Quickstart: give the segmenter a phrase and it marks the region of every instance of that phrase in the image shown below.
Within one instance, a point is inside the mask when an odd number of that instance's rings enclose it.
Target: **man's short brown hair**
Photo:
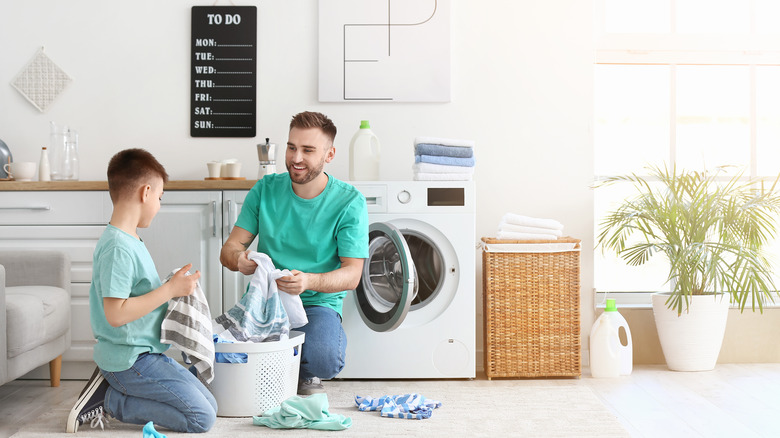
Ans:
[[[107,172],[107,176],[110,196],[113,203],[142,184],[147,184],[154,176],[158,176],[162,178],[164,183],[168,181],[168,175],[163,166],[155,158],[152,154],[143,149],[137,148],[122,150],[114,155],[109,162]]]
[[[322,130],[324,134],[328,137],[332,147],[337,131],[337,129],[334,122],[322,113],[316,112],[305,111],[294,115],[290,123],[290,131],[294,128],[304,129],[313,128],[318,128]]]

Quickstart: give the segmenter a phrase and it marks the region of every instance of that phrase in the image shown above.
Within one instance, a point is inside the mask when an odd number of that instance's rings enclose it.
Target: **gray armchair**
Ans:
[[[71,339],[70,285],[70,261],[66,254],[54,251],[43,251],[26,250],[22,251],[0,251],[0,327],[3,331],[0,341],[0,385],[22,376],[40,366],[49,363],[51,386],[59,386],[60,380],[62,354],[70,347]]]

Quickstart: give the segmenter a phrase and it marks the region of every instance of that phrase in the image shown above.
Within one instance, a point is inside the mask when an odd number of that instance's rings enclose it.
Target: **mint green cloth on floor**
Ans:
[[[266,410],[262,416],[253,416],[253,425],[279,429],[304,428],[335,431],[348,429],[352,424],[351,418],[338,414],[332,414],[328,412],[329,405],[326,393],[318,393],[304,398],[297,396],[293,396],[282,402],[280,406]]]

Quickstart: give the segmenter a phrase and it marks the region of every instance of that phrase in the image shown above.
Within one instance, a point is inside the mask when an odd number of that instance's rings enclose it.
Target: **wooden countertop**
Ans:
[[[0,180],[0,191],[108,191],[108,185],[107,181],[53,181],[49,182],[29,181],[10,181]],[[252,188],[257,181],[255,180],[183,180],[179,181],[170,181],[164,185],[164,190],[247,190]]]

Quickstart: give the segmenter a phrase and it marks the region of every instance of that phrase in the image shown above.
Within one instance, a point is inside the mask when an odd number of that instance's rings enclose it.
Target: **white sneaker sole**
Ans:
[[[86,404],[94,393],[97,388],[102,382],[104,379],[102,377],[92,380],[90,385],[84,390],[69,414],[66,426],[66,433],[76,433],[80,424],[77,419],[82,409]]]

